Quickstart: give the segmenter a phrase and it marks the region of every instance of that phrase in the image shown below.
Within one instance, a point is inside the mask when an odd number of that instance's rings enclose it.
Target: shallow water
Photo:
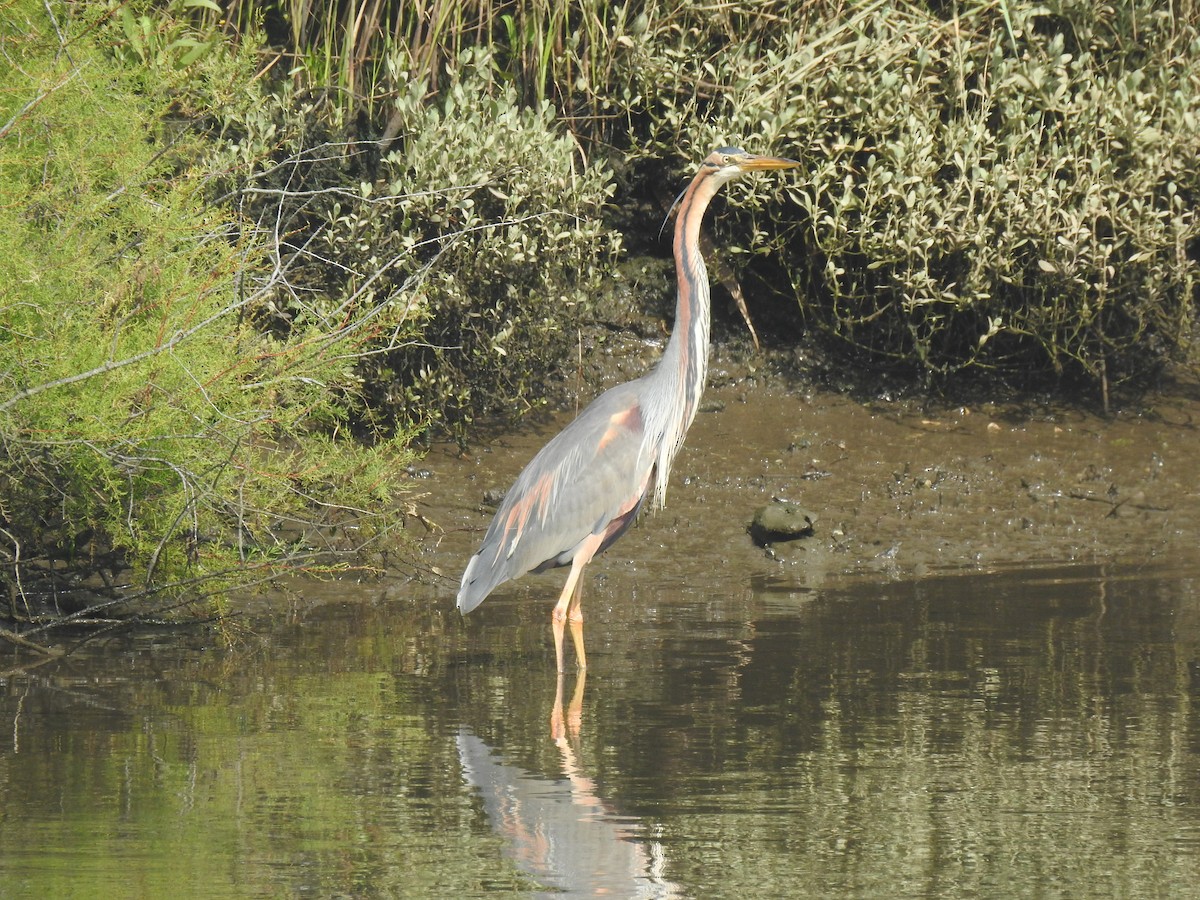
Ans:
[[[585,598],[589,675],[555,676],[547,615],[563,575],[548,573],[505,586],[465,621],[453,610],[454,581],[487,519],[478,497],[512,476],[546,432],[511,438],[472,458],[433,453],[422,512],[445,529],[429,533],[417,579],[294,585],[262,614],[239,619],[232,647],[217,634],[143,633],[90,641],[66,658],[34,667],[10,648],[0,660],[0,896],[480,896],[488,894],[640,897],[855,896],[1187,896],[1200,881],[1200,559],[1194,547],[1198,482],[1189,413],[1103,422],[1079,416],[896,413],[818,397],[799,420],[736,399],[699,420],[673,480],[668,510],[631,531],[589,575]],[[800,500],[819,515],[814,538],[763,552],[743,532],[751,511],[775,495]]]
[[[738,594],[650,585],[632,603],[597,607],[589,636],[590,676],[566,675],[559,706],[544,607],[520,593],[496,598],[481,625],[427,604],[331,598],[231,650],[144,635],[94,645],[61,662],[5,675],[0,706],[6,726],[0,765],[0,892],[5,896],[88,896],[107,884],[127,896],[472,896],[495,892],[625,896],[888,895],[1185,896],[1200,882],[1199,573],[1083,567],[993,572],[802,591],[763,581]]]

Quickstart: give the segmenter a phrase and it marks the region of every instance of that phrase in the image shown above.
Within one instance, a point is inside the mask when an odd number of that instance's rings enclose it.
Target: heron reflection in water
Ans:
[[[503,841],[505,855],[543,889],[545,896],[600,896],[670,900],[687,896],[680,886],[668,878],[669,861],[665,849],[643,821],[623,813],[599,794],[599,787],[580,762],[579,717],[586,672],[581,672],[565,716],[562,707],[563,674],[559,673],[551,728],[560,754],[562,774],[549,777],[502,762],[500,755],[467,727],[460,728],[456,742],[464,780],[477,791],[490,826]]]
[[[581,577],[584,567],[628,529],[649,497],[656,508],[664,507],[671,465],[694,418],[705,383],[709,348],[710,297],[707,272],[699,245],[701,223],[709,203],[724,184],[748,172],[796,167],[795,160],[755,155],[727,146],[708,155],[681,197],[673,242],[678,288],[674,330],[658,363],[644,376],[606,391],[536,454],[505,496],[478,550],[467,563],[456,602],[463,615],[473,610],[500,584],[529,572],[570,565],[570,571],[551,618],[559,673],[563,671],[563,630],[569,621],[580,670],[587,668],[582,632]]]

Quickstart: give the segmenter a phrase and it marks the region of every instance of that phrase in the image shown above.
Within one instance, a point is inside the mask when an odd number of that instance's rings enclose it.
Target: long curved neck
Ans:
[[[700,230],[705,211],[723,182],[713,177],[712,172],[702,169],[687,188],[682,199],[675,227],[673,244],[678,288],[674,328],[662,357],[649,377],[654,382],[649,393],[656,403],[648,412],[651,426],[648,431],[662,437],[656,449],[657,463],[654,500],[659,508],[664,504],[671,465],[695,416],[706,379],[709,352],[710,298],[707,272],[700,248]]]

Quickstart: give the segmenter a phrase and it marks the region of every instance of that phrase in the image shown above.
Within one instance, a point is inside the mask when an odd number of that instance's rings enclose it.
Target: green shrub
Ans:
[[[1200,192],[1200,79],[1195,70],[1200,31],[1159,4],[1143,1],[1107,7],[1071,2],[1048,4],[982,2],[972,6],[913,6],[780,3],[758,9],[759,22],[792,10],[801,32],[746,26],[747,40],[728,41],[731,25],[708,18],[648,31],[629,57],[647,119],[654,123],[648,153],[661,154],[680,144],[694,156],[707,146],[728,141],[800,155],[807,167],[791,197],[795,206],[750,204],[751,235],[770,234],[808,322],[849,345],[856,357],[938,378],[981,367],[1020,380],[1067,376],[1100,385],[1144,378],[1189,348],[1195,311],[1197,222],[1193,207]]]
[[[484,50],[523,106],[537,107],[549,99],[574,124],[606,122],[616,108],[607,95],[613,56],[621,48],[616,38],[628,31],[632,4],[614,4],[607,0],[419,0],[403,3],[329,4],[292,0],[264,0],[254,3],[224,3],[225,10],[213,9],[207,18],[233,31],[256,33],[263,19],[272,20],[277,52],[296,88],[332,91],[330,100],[340,116],[352,119],[361,114],[386,122],[391,97],[379,88],[389,80],[387,59],[400,51],[407,61],[404,67],[412,79],[434,85],[453,77],[470,50]],[[207,0],[190,0],[191,6],[215,6]]]
[[[230,195],[265,228],[281,235],[279,267],[288,273],[256,308],[260,321],[279,334],[323,333],[351,314],[371,322],[357,337],[355,376],[362,388],[346,404],[357,423],[422,428],[437,424],[460,430],[482,410],[526,409],[576,339],[573,324],[614,259],[618,240],[601,226],[598,213],[613,189],[602,166],[578,166],[577,147],[558,129],[548,103],[522,109],[511,87],[497,81],[489,57],[469,51],[435,94],[425,82],[411,78],[399,51],[388,59],[389,79],[400,88],[392,105],[399,136],[385,154],[374,143],[347,143],[339,108],[320,97],[284,89],[269,103],[228,122],[227,156],[273,159],[254,173],[246,187]]]
[[[342,334],[309,332],[287,340],[261,334],[248,317],[283,277],[271,264],[272,244],[242,221],[204,203],[211,181],[195,137],[178,119],[183,81],[199,106],[209,88],[253,94],[251,59],[221,49],[187,63],[188,41],[131,65],[127,35],[104,8],[21,2],[9,5],[3,29],[0,161],[0,426],[0,573],[10,602],[0,615],[35,620],[67,613],[94,621],[115,611],[147,615],[262,578],[333,551],[355,548],[390,524],[381,510],[407,457],[402,441],[368,450],[331,441],[328,433],[346,420],[333,398],[352,380]]]

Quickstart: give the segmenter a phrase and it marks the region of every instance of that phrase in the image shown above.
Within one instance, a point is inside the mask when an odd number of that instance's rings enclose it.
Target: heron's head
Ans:
[[[800,166],[798,161],[786,158],[755,155],[737,147],[723,147],[715,150],[704,159],[701,165],[702,170],[709,169],[710,175],[719,186],[747,172],[765,170],[792,168]]]

